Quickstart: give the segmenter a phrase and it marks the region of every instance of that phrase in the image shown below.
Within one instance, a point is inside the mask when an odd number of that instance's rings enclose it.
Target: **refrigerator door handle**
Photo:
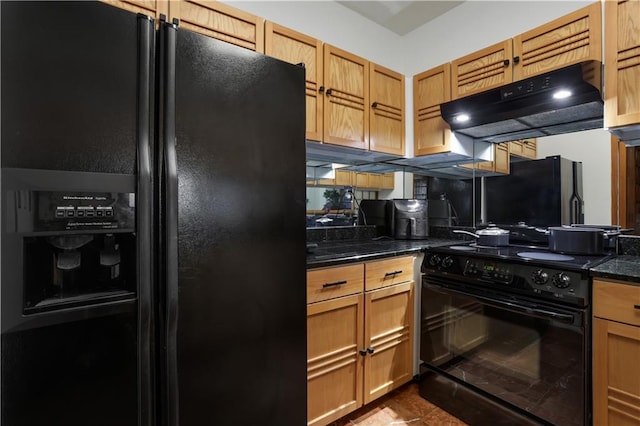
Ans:
[[[178,299],[178,261],[177,257],[178,249],[178,184],[176,154],[175,110],[175,74],[176,26],[163,22],[161,26],[160,39],[163,64],[161,68],[162,75],[160,79],[163,99],[161,144],[162,156],[162,170],[163,178],[161,187],[164,191],[164,233],[165,297],[165,308],[166,328],[164,332],[164,341],[166,349],[165,368],[166,375],[164,408],[168,426],[179,426],[179,409],[177,355]]]
[[[144,15],[138,15],[138,114],[137,121],[138,125],[137,136],[137,218],[138,296],[139,303],[138,316],[139,337],[138,342],[138,368],[139,400],[138,421],[139,425],[150,426],[154,424],[154,419],[152,378],[154,373],[153,368],[151,345],[153,332],[152,325],[152,260],[151,256],[152,199],[150,147],[152,101],[153,69],[154,65],[153,56],[155,29],[155,24],[152,19]]]

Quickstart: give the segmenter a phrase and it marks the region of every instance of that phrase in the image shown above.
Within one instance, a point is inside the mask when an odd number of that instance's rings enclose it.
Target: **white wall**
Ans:
[[[316,38],[383,66],[404,73],[404,59],[403,52],[398,48],[403,44],[400,36],[378,25],[347,8],[333,1],[223,1],[223,2],[268,20]]]
[[[223,1],[235,7],[317,38],[377,63],[406,74],[406,139],[408,156],[413,154],[413,104],[412,79],[413,75],[454,59],[512,37],[592,3],[594,1],[574,0],[534,1],[520,0],[498,1],[469,0],[402,37],[375,24],[352,11],[332,1]],[[610,139],[606,131],[590,133],[586,138],[581,133],[555,136],[553,145],[542,148],[540,155],[559,155],[583,162],[586,210],[585,217],[591,223],[610,224],[610,153],[608,149]],[[411,174],[396,173],[396,190],[383,192],[379,195],[384,198],[400,198],[413,196]],[[581,160],[575,157],[580,151],[599,154]],[[574,149],[577,140],[583,140],[582,149]]]
[[[602,129],[597,129],[565,135],[551,136],[538,139],[538,158],[543,158],[547,156],[560,154],[561,156],[574,161],[581,161],[583,170],[583,195],[585,207],[585,224],[611,224],[611,179],[610,156],[610,136],[608,132]]]

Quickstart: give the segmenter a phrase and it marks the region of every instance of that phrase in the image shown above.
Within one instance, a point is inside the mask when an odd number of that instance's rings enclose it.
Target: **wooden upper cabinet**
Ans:
[[[451,63],[452,83],[452,99],[456,99],[477,93],[509,83],[513,80],[511,63],[512,57],[512,44],[511,39],[503,42],[493,45],[455,60]]]
[[[324,142],[332,144],[364,149],[369,149],[369,62],[362,58],[333,46],[324,44],[324,80],[325,84],[324,111]]]
[[[259,52],[264,54],[264,19],[217,1],[205,0],[171,0],[169,12],[170,20],[176,18],[180,20],[180,27],[196,32],[236,45]]]
[[[513,142],[506,142],[498,144],[494,144],[493,149],[493,161],[482,161],[461,165],[462,167],[473,168],[497,174],[510,174],[510,147]]]
[[[514,47],[514,80],[522,79],[574,64],[593,60],[602,62],[602,46],[601,42],[602,34],[602,23],[601,3],[597,2],[532,30],[519,35],[513,39]]]
[[[158,21],[160,17],[160,14],[168,15],[169,5],[168,0],[99,0],[104,3],[126,10],[136,13],[140,13],[152,17]]]
[[[450,151],[450,126],[441,118],[440,104],[451,100],[451,68],[449,63],[443,65],[418,74],[413,77],[414,122],[414,155],[418,156]]]
[[[370,99],[371,103],[370,114],[370,150],[380,152],[399,155],[405,155],[405,99],[404,92],[405,88],[404,75],[370,62]]]
[[[605,1],[605,29],[606,33],[605,60],[605,127],[615,127],[633,124],[640,124],[640,1]]]
[[[279,25],[268,21],[265,24],[265,54],[293,64],[304,64],[306,77],[306,140],[322,141],[323,121],[323,101],[321,89],[323,82],[323,61],[322,42],[314,38]]]
[[[452,99],[457,99],[504,85],[516,81],[578,63],[597,61],[590,67],[585,67],[585,79],[599,88],[601,76],[600,65],[602,58],[602,23],[601,3],[597,2],[505,41],[475,52],[455,60],[451,63],[452,69]]]
[[[508,142],[510,155],[532,159],[537,159],[537,138],[532,138],[530,139]]]

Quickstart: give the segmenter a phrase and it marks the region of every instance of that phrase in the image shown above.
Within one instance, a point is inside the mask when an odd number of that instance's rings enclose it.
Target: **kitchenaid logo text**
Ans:
[[[66,195],[62,197],[65,200],[90,200],[88,201],[94,200],[99,201],[103,201],[107,200],[107,197],[101,196],[68,196]]]

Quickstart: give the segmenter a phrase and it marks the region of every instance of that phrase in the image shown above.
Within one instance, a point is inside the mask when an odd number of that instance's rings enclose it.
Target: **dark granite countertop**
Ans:
[[[640,285],[640,256],[624,255],[620,255],[595,267],[590,269],[591,275],[597,278],[606,278],[630,282],[630,284]]]
[[[460,240],[433,238],[429,238],[424,240],[367,239],[351,240],[318,242],[318,247],[314,249],[312,253],[307,253],[307,269],[315,268],[377,259],[387,257],[419,252],[430,247],[454,244]]]

